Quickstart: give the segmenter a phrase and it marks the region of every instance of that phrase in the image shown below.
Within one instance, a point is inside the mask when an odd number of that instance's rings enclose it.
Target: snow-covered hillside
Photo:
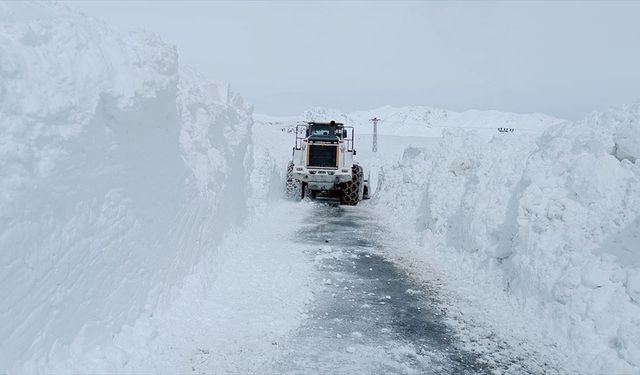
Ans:
[[[563,122],[563,120],[542,114],[520,114],[487,110],[487,111],[472,110],[457,112],[423,106],[401,107],[394,107],[387,106],[376,109],[346,113],[335,109],[317,108],[309,109],[299,116],[276,117],[256,114],[255,119],[260,122],[284,126],[301,121],[327,121],[332,119],[354,127],[359,134],[371,134],[373,130],[371,119],[375,117],[382,119],[378,126],[378,134],[393,136],[424,137],[441,137],[443,130],[456,128],[475,130],[485,138],[489,138],[500,133],[499,129],[520,135],[525,134],[536,134],[541,132],[551,125]]]
[[[120,34],[97,20],[56,5],[21,2],[0,3],[0,278],[3,287],[0,302],[0,372],[10,369],[20,372],[50,371],[56,363],[73,357],[82,362],[84,349],[103,346],[127,324],[168,304],[174,291],[202,256],[211,252],[226,231],[246,219],[250,189],[245,182],[251,167],[250,144],[251,109],[227,88],[210,84],[193,72],[179,70],[176,49],[150,34]]]

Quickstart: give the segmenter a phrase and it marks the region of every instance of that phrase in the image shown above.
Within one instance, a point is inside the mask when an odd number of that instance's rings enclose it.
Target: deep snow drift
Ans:
[[[84,351],[108,344],[119,331],[143,316],[150,316],[170,303],[175,291],[204,255],[210,256],[225,232],[245,220],[250,210],[246,203],[253,190],[246,184],[253,163],[250,151],[251,109],[225,87],[209,84],[193,72],[179,69],[176,49],[148,33],[120,34],[98,21],[56,5],[13,2],[0,4],[0,274],[3,289],[0,301],[0,372],[10,368],[21,373],[65,368],[55,364],[74,360],[88,367]]]
[[[491,299],[491,291],[502,289],[511,301],[532,320],[530,326],[544,328],[544,334],[557,342],[573,368],[586,373],[636,373],[640,367],[640,304],[639,295],[640,259],[640,169],[636,161],[640,153],[640,104],[593,114],[580,123],[568,123],[550,128],[540,136],[532,137],[509,134],[497,136],[487,143],[471,132],[447,132],[437,147],[408,149],[400,163],[383,167],[383,185],[377,197],[377,206],[392,218],[391,222],[415,234],[422,248],[407,256],[433,264],[438,258],[442,267],[475,285],[478,293]]]

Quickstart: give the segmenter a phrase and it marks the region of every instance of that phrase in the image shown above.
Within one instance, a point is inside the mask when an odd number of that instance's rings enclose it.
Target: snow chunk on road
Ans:
[[[637,270],[629,271],[629,275],[625,283],[627,293],[630,297],[636,304],[640,305],[640,270],[635,269]]]

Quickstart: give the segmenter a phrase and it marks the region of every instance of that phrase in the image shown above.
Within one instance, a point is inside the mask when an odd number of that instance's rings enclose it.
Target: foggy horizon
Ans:
[[[542,2],[505,3],[501,2],[349,2],[345,3],[295,2],[118,2],[100,1],[84,2],[68,1],[64,3],[121,29],[144,29],[159,35],[167,42],[177,46],[181,63],[195,67],[213,81],[225,82],[254,106],[255,112],[273,115],[295,115],[311,107],[329,107],[349,112],[388,105],[397,106],[423,105],[459,111],[468,109],[495,110],[524,113],[537,112],[574,120],[581,119],[587,112],[639,101],[640,67],[640,25],[635,21],[640,8],[638,2]]]

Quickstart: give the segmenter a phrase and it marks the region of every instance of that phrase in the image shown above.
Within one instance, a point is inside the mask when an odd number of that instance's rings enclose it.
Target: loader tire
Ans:
[[[363,170],[361,166],[357,165],[353,165],[352,174],[352,180],[345,183],[341,184],[340,203],[343,205],[349,205],[354,206],[358,204],[360,196],[360,189],[363,182]]]
[[[303,197],[304,190],[301,182],[294,179],[293,176],[293,166],[294,168],[293,162],[290,162],[287,169],[286,181],[286,185],[285,196],[289,199],[298,201],[302,199]]]

